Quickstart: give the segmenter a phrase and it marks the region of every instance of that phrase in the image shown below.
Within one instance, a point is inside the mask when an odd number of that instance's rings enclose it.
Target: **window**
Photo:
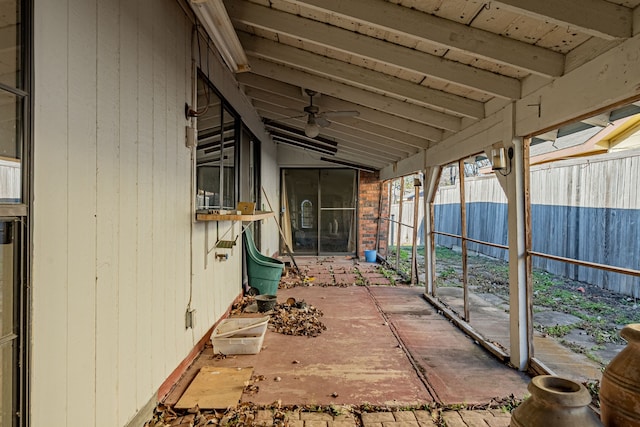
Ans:
[[[306,228],[308,229],[313,227],[313,203],[309,200],[304,200],[301,204],[301,228]]]
[[[28,161],[25,157],[30,139],[30,100],[31,76],[29,59],[31,50],[31,10],[25,7],[29,2],[22,0],[0,0],[0,28],[2,35],[3,46],[0,50],[0,172],[0,385],[0,426],[28,425],[27,389],[29,350],[28,326],[30,309],[28,288],[26,282],[29,245],[26,238],[29,223],[27,214],[28,188]]]
[[[200,73],[198,79],[198,110],[196,111],[198,136],[197,138],[196,173],[197,188],[196,203],[197,209],[235,209],[237,204],[238,184],[237,176],[239,134],[240,120],[227,103],[217,93],[214,86]]]

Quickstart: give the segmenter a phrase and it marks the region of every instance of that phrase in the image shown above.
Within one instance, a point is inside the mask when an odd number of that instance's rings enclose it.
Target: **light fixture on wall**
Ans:
[[[491,158],[492,170],[499,173],[504,176],[508,175],[511,171],[512,162],[513,156],[513,148],[509,147],[505,153],[505,148],[501,147],[491,149]]]
[[[245,72],[250,70],[247,57],[244,51],[229,17],[225,8],[222,0],[191,0],[190,3],[194,11],[210,36],[226,64],[234,73]]]
[[[314,116],[313,115],[309,115],[307,123],[305,126],[305,135],[310,138],[314,138],[318,136],[320,132],[320,127],[318,123],[316,121]]]

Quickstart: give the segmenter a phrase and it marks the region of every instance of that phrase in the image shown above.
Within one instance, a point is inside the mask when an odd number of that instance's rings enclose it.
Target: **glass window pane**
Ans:
[[[354,222],[355,205],[357,196],[356,171],[349,169],[326,169],[320,171],[321,217],[319,224],[321,241],[320,252],[349,252],[353,250],[355,241]]]
[[[354,170],[346,169],[328,169],[321,171],[321,185],[322,189],[321,196],[321,208],[354,208],[356,197],[356,175]]]
[[[21,163],[22,125],[23,100],[20,98],[8,92],[0,91],[0,108],[2,112],[0,115],[0,203],[21,203]]]
[[[236,124],[238,119],[228,110],[224,108],[222,99],[216,95],[215,91],[202,77],[198,79],[198,102],[197,121],[198,139],[196,159],[197,163],[197,209],[236,209],[236,161],[237,145]]]
[[[220,158],[220,162],[223,168],[222,185],[223,201],[222,208],[227,209],[235,209],[236,205],[235,200],[235,142],[236,138],[235,125],[236,119],[228,110],[223,110],[223,136],[222,155]]]
[[[2,43],[2,49],[0,49],[0,82],[13,87],[22,88],[22,69],[20,60],[22,53],[22,47],[20,7],[21,2],[16,0],[11,1],[0,1],[0,28]]]
[[[283,220],[289,222],[291,227],[294,252],[309,253],[315,253],[317,250],[317,227],[318,211],[317,202],[319,187],[318,169],[288,169],[283,171],[283,189],[286,199],[286,205]]]

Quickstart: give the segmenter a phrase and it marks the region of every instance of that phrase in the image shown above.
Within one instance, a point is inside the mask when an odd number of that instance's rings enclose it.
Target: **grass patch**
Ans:
[[[462,258],[461,254],[456,252],[451,249],[444,247],[440,246],[436,246],[436,259],[453,261],[457,260],[457,261],[461,262]]]
[[[448,267],[439,273],[439,277],[445,280],[452,278],[456,276],[456,272],[454,268],[452,267]]]
[[[572,331],[575,327],[575,325],[556,325],[554,326],[550,326],[542,327],[541,330],[550,336],[555,337],[562,337],[566,335]]]
[[[396,285],[395,276],[393,270],[390,270],[381,265],[378,266],[378,271],[386,278],[390,281],[390,285],[394,286]]]

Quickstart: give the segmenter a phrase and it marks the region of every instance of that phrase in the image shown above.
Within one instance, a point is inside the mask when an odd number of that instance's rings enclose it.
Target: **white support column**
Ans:
[[[504,179],[508,204],[509,287],[510,297],[510,362],[520,370],[526,370],[530,357],[529,351],[530,329],[528,322],[528,312],[529,308],[526,281],[526,264],[525,191],[523,147],[523,138],[512,138],[512,144],[506,144],[506,149],[513,148],[513,158],[511,162],[511,171]]]
[[[424,196],[423,200],[424,208],[424,226],[423,230],[424,234],[425,256],[425,271],[426,293],[430,295],[434,295],[434,275],[433,273],[435,257],[434,245],[432,243],[435,239],[435,235],[431,234],[434,228],[433,219],[431,215],[431,208],[437,190],[441,167],[437,166],[425,168],[424,175]]]
[[[514,117],[514,110],[512,106],[504,109],[501,130],[501,144],[495,144],[485,148],[485,153],[490,156],[491,148],[504,147],[509,165],[504,171],[496,172],[496,176],[507,197],[509,265],[510,325],[510,362],[520,370],[526,370],[531,356],[532,327],[529,320],[531,308],[528,302],[531,297],[527,288],[527,275],[526,202],[526,194],[525,175],[527,171],[523,138],[515,137]],[[513,155],[508,155],[510,148]]]

